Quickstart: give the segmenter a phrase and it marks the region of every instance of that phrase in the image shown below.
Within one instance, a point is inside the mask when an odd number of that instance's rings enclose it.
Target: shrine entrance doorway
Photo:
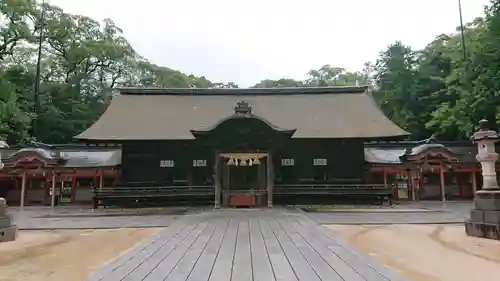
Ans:
[[[208,147],[215,151],[214,187],[215,193],[214,207],[257,206],[263,206],[272,207],[272,192],[274,180],[272,155],[274,150],[288,141],[297,129],[282,128],[257,115],[253,114],[251,105],[245,101],[238,101],[234,109],[234,114],[228,116],[209,126],[190,130],[193,136],[201,146]]]
[[[268,199],[272,199],[272,190],[269,190],[268,184],[271,173],[268,168],[268,154],[264,153],[222,153],[218,156],[221,158],[221,179],[222,207],[260,207],[267,206]],[[271,192],[269,197],[268,192]]]

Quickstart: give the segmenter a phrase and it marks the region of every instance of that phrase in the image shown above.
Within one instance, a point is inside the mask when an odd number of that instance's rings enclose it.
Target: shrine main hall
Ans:
[[[386,117],[376,103],[367,87],[322,87],[316,88],[232,89],[157,89],[123,88],[112,100],[107,109],[95,123],[76,137],[84,146],[55,146],[2,150],[4,166],[2,180],[15,182],[4,193],[10,203],[37,198],[42,202],[46,202],[48,186],[61,186],[62,190],[58,194],[70,192],[70,202],[94,200],[94,204],[113,205],[141,204],[148,205],[202,204],[218,207],[237,206],[272,206],[276,204],[332,204],[345,199],[382,199],[390,193],[397,197],[417,198],[426,183],[423,176],[428,170],[441,176],[437,188],[427,194],[446,199],[445,183],[451,174],[462,170],[469,187],[479,170],[477,163],[467,162],[462,154],[431,139],[418,143],[400,141],[409,134]],[[93,177],[89,184],[78,186],[76,177]],[[37,178],[40,184],[31,184],[30,178]],[[460,194],[471,193],[460,188]]]
[[[287,189],[318,185],[316,189],[326,188],[320,184],[363,185],[365,157],[363,145],[366,140],[399,137],[408,134],[387,118],[376,105],[366,87],[327,87],[319,88],[234,89],[121,89],[121,93],[113,99],[107,110],[96,123],[76,138],[89,143],[118,143],[122,146],[121,183],[125,187],[182,186],[190,187],[202,196],[212,196],[215,206],[245,205],[272,206],[274,193],[279,193],[278,203],[285,203],[287,199]],[[176,188],[173,193],[183,191]]]

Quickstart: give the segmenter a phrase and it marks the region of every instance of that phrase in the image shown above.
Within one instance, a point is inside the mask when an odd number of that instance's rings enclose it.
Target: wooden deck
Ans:
[[[344,280],[349,281],[403,281],[401,277],[395,275],[387,269],[374,263],[368,256],[358,253],[329,235],[325,229],[300,213],[277,209],[271,210],[224,210],[209,212],[191,216],[185,216],[146,242],[130,251],[91,276],[87,281],[116,281],[120,280],[137,281],[141,280],[154,281],[166,280],[171,281],[274,281],[326,281]]]

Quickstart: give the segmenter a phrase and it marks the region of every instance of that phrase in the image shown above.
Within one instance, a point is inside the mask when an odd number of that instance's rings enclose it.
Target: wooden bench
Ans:
[[[389,205],[392,205],[393,191],[393,186],[388,186],[372,184],[291,184],[287,185],[274,185],[273,197],[282,196],[313,196],[317,197],[322,196],[330,198],[334,201],[336,199],[346,199],[346,201],[366,201],[366,202],[382,204],[387,201]]]
[[[207,200],[214,200],[214,188],[211,186],[164,186],[142,187],[113,187],[97,188],[93,190],[93,202],[94,208],[98,208],[100,206],[116,206],[125,207],[131,205],[140,206],[151,205],[147,203],[157,203],[154,205],[160,205],[171,201],[179,203],[184,200],[194,200],[197,198],[204,198]]]

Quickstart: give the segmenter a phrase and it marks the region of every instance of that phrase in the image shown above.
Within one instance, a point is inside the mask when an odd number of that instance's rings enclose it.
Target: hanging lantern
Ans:
[[[236,157],[234,157],[234,164],[235,166],[239,166],[239,159]]]
[[[251,158],[248,160],[248,166],[252,166],[253,164],[253,162]]]
[[[257,158],[256,157],[253,161],[253,164],[257,164],[255,165],[261,164],[260,160]]]
[[[230,157],[227,163],[229,166],[234,165],[235,165],[235,161],[233,157]]]

